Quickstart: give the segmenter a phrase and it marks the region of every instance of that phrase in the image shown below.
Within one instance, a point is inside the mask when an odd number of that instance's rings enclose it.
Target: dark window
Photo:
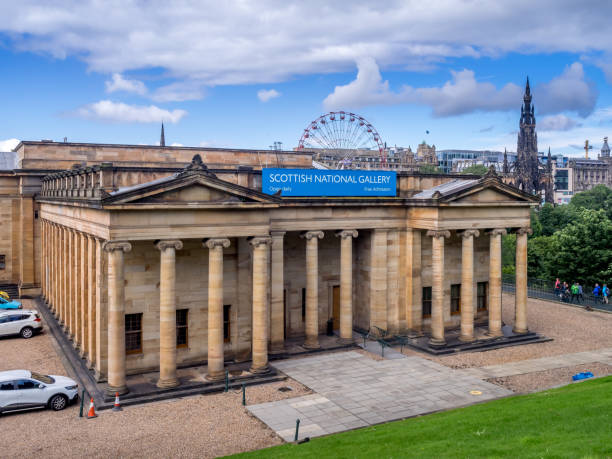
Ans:
[[[432,287],[423,287],[422,292],[422,314],[423,318],[427,318],[431,317],[432,305]]]
[[[9,321],[11,322],[14,321],[18,321],[22,320],[23,316],[22,314],[18,314],[14,315],[10,315],[9,317]],[[26,318],[28,317],[26,316],[25,316]]]
[[[142,352],[142,313],[135,314],[125,314],[125,331],[126,353],[130,354]]]
[[[7,381],[0,383],[0,391],[10,390],[14,390],[13,381]]]
[[[230,342],[231,338],[230,334],[231,332],[230,326],[231,324],[230,315],[231,305],[224,305],[223,308],[223,324],[224,342]]]
[[[0,270],[2,270],[6,269],[6,256],[2,254],[1,256],[0,254]]]
[[[37,388],[38,383],[33,382],[35,381],[29,380],[18,380],[17,383],[17,389],[32,389]]]
[[[177,343],[177,347],[188,347],[188,309],[182,309],[176,311],[176,329]]]
[[[477,282],[477,311],[483,311],[487,310],[488,306],[488,282]]]
[[[451,284],[451,314],[454,315],[460,314],[461,289],[461,284]]]
[[[5,317],[0,317],[0,324],[2,323],[6,323],[10,321],[9,316],[3,316]]]
[[[302,288],[302,318],[304,321],[306,314],[306,288]]]

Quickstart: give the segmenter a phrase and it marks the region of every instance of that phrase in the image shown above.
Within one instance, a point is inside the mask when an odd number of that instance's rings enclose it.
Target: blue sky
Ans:
[[[279,140],[287,150],[296,146],[304,128],[319,115],[331,110],[354,111],[369,120],[388,144],[414,147],[424,139],[442,149],[515,149],[520,107],[526,75],[530,77],[538,125],[539,149],[572,155],[584,154],[579,148],[588,138],[597,151],[604,136],[612,136],[612,43],[608,21],[612,8],[605,2],[520,2],[441,1],[431,5],[407,1],[333,3],[318,1],[290,3],[285,1],[201,2],[57,2],[0,2],[0,13],[11,20],[0,24],[0,97],[4,114],[0,129],[0,150],[12,147],[18,139],[46,139],[111,143],[153,144],[159,141],[159,123],[165,120],[167,144],[265,149]]]

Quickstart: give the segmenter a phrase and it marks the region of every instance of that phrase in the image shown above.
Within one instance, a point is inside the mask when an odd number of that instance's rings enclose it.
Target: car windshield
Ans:
[[[31,378],[32,378],[46,384],[52,384],[56,381],[48,375],[44,375],[33,372],[31,372]]]
[[[7,300],[0,296],[0,303],[8,303],[8,302]]]

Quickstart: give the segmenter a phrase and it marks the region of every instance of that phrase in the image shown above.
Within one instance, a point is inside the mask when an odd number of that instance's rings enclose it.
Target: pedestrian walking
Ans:
[[[576,283],[578,284],[578,299],[580,303],[582,303],[584,302],[583,289],[582,285],[580,283]]]
[[[602,293],[603,303],[608,304],[609,289],[607,286],[607,284],[603,284],[602,291]]]
[[[573,303],[575,299],[576,301],[577,302],[578,302],[578,298],[579,292],[578,283],[576,282],[574,282],[571,287],[571,298],[570,302]]]
[[[554,291],[555,295],[559,295],[560,293],[561,287],[561,283],[559,278],[556,278],[555,284],[554,287]]]
[[[595,285],[592,292],[596,303],[600,302],[601,287],[600,287],[598,283],[595,283]]]

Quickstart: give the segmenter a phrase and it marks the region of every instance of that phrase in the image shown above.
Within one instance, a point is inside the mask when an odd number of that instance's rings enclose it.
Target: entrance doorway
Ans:
[[[332,296],[333,314],[333,331],[339,330],[340,324],[340,286],[333,286]]]

